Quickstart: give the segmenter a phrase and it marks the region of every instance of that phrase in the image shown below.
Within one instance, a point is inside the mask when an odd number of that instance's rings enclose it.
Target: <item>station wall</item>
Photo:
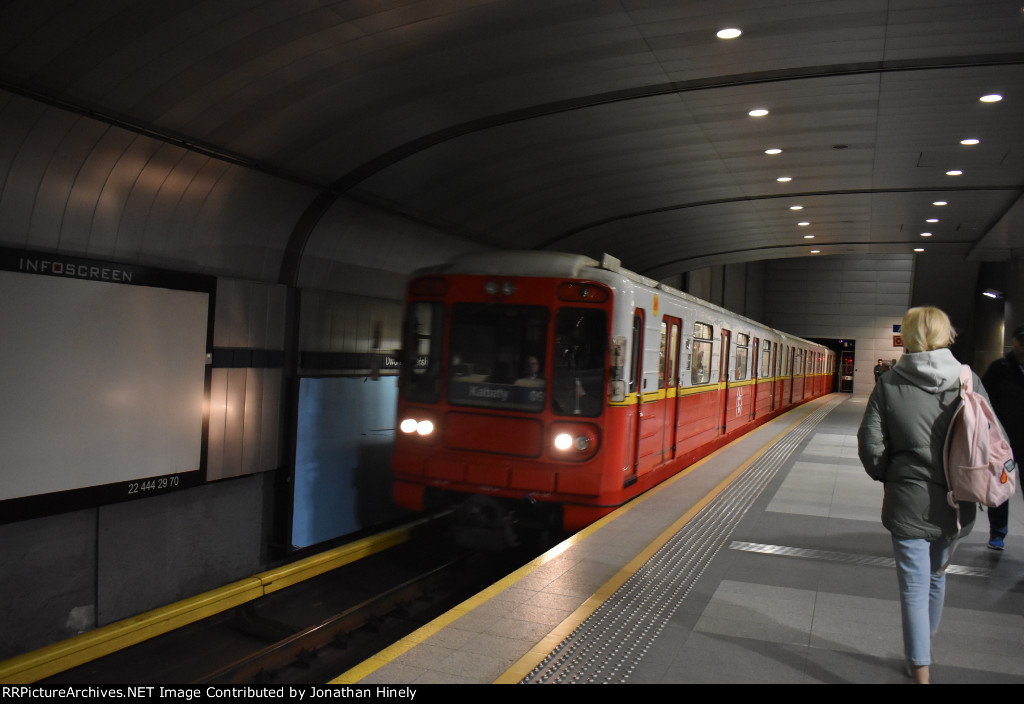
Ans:
[[[899,324],[910,303],[913,280],[913,256],[842,255],[822,257],[772,260],[766,263],[765,304],[766,322],[774,327],[803,337],[849,339],[856,339],[854,393],[869,393],[874,383],[873,370],[879,358],[889,361],[902,355],[902,348],[893,344],[893,325]]]
[[[213,337],[207,483],[173,493],[0,524],[0,550],[5,568],[0,574],[0,660],[241,579],[268,568],[291,548],[283,542],[291,516],[289,437],[294,421],[289,412],[299,390],[284,378],[288,355],[369,353],[398,347],[404,284],[409,271],[479,247],[369,206],[341,199],[323,219],[309,241],[300,290],[277,284],[273,256],[246,255],[241,276],[218,275]],[[69,240],[68,248],[13,231],[9,220],[0,232],[0,246],[34,248],[76,256],[122,256]],[[381,465],[373,471],[388,472],[387,457],[376,436],[363,449],[360,429],[341,424],[330,429],[361,462],[357,472],[366,472],[365,460]],[[165,242],[153,240],[153,251],[133,249],[134,263],[210,274],[212,268],[188,261],[169,261]],[[302,371],[308,377],[357,376],[361,372],[332,362]],[[372,508],[358,503],[350,506],[358,521],[342,522],[342,528],[365,524],[377,515]],[[375,489],[362,495],[379,502],[381,492]],[[217,257],[214,269],[222,270],[230,259]]]

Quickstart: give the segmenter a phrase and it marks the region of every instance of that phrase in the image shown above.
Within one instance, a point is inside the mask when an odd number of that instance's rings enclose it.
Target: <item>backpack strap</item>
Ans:
[[[959,379],[962,391],[961,394],[973,392],[973,375],[971,369],[968,365],[962,365]]]

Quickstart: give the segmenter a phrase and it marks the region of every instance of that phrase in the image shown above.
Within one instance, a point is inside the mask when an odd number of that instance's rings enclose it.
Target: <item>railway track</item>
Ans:
[[[463,551],[455,552],[417,540],[372,556],[204,620],[51,677],[40,684],[312,684],[326,682],[393,643],[521,565],[534,555],[508,553],[497,555]]]

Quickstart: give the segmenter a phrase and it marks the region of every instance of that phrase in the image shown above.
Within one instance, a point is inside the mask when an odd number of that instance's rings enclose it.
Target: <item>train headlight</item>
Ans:
[[[401,420],[399,427],[403,435],[415,440],[428,442],[432,443],[435,429],[435,426],[433,421],[420,415],[419,417],[406,417]]]
[[[600,430],[597,425],[589,423],[567,422],[555,422],[550,429],[550,448],[549,453],[552,458],[565,461],[581,461],[590,459],[597,453],[600,443]]]
[[[492,296],[500,294],[504,296],[512,296],[516,291],[516,286],[514,282],[508,281],[492,281],[494,280],[485,282],[484,289],[487,294]]]

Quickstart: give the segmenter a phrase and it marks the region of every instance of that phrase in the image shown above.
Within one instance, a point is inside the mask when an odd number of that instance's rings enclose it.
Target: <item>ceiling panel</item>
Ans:
[[[321,204],[349,195],[432,230],[482,247],[566,249],[590,254],[608,251],[636,270],[668,276],[708,264],[842,252],[911,253],[916,245],[977,259],[1003,259],[1024,248],[1020,200],[1024,182],[1024,18],[1020,3],[1001,0],[736,0],[724,4],[683,0],[218,0],[9,0],[0,6],[0,210],[6,217],[5,243],[34,221],[39,246],[74,246],[132,257],[165,256],[229,267],[232,250],[251,261],[245,271],[272,269],[274,257],[343,251],[329,228],[301,231]],[[931,239],[919,237],[921,222],[945,207]],[[744,30],[738,39],[720,40],[714,32],[730,25]],[[241,212],[246,235],[227,224]],[[1005,96],[994,104],[977,100],[987,92]],[[757,119],[747,112],[760,106],[771,112]]]

